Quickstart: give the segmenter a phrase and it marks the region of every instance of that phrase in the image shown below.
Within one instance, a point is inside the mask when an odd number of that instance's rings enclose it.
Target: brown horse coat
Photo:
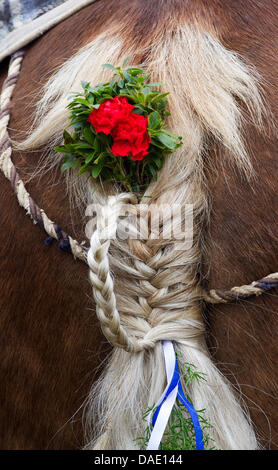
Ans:
[[[1,449],[60,449],[79,448],[83,445],[81,411],[75,413],[81,406],[97,373],[97,368],[111,349],[102,336],[92,309],[90,286],[87,280],[87,267],[67,254],[59,251],[55,242],[49,247],[44,245],[45,234],[29,220],[17,203],[9,182],[0,174],[0,207],[2,223],[0,232],[1,282],[0,310],[1,388],[0,397]],[[278,68],[277,44],[278,6],[276,0],[221,0],[197,0],[193,2],[167,1],[136,0],[129,2],[122,0],[106,2],[101,0],[79,12],[56,27],[28,47],[12,102],[11,136],[19,138],[21,132],[28,129],[33,105],[46,76],[101,29],[105,29],[106,21],[116,21],[120,17],[133,22],[134,33],[146,37],[150,28],[173,8],[180,8],[183,15],[214,28],[226,47],[240,53],[256,66],[263,77],[266,96],[276,121],[278,110],[277,86]],[[259,135],[253,127],[245,132],[249,150],[258,176],[252,187],[228,166],[217,172],[213,168],[220,165],[219,161],[208,162],[208,181],[211,193],[212,212],[210,230],[202,270],[208,287],[226,288],[247,283],[277,270],[278,231],[275,224],[278,208],[277,197],[276,158],[277,138]],[[278,348],[276,342],[278,301],[276,291],[261,297],[237,304],[207,308],[208,328],[208,339],[214,359],[231,382],[240,384],[262,443],[277,448],[277,393],[278,373],[276,362]],[[27,188],[40,207],[45,209],[50,218],[79,240],[85,238],[77,214],[71,216],[64,183],[58,172],[27,183]],[[13,158],[24,180],[36,165],[40,155],[36,153],[22,154],[15,152]],[[5,78],[7,71],[7,60],[2,65],[1,81]]]

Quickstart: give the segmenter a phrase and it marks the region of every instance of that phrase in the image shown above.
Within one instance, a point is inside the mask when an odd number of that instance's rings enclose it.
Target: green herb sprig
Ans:
[[[186,408],[178,400],[174,406],[160,446],[160,450],[196,450],[196,443],[193,423]],[[183,381],[184,389],[189,385],[192,386],[195,382],[199,383],[206,380],[206,376],[204,373],[197,371],[195,366],[190,363],[185,363],[181,365],[182,371],[181,377]],[[217,450],[214,446],[214,440],[208,432],[214,428],[205,417],[206,409],[202,409],[197,411],[198,418],[203,434],[204,449],[209,450]],[[149,441],[152,428],[146,427],[144,437],[139,437],[135,440],[140,450],[145,450]],[[143,416],[143,420],[146,421],[148,416],[154,412],[154,405],[147,409]],[[192,403],[192,401],[189,396],[185,394],[186,398]]]
[[[55,147],[55,151],[65,154],[61,170],[78,169],[79,174],[88,172],[93,178],[120,184],[126,190],[141,193],[149,184],[152,179],[157,180],[157,173],[162,167],[166,157],[182,145],[182,138],[175,135],[165,128],[165,120],[170,113],[167,109],[167,93],[154,89],[163,85],[159,83],[146,83],[151,75],[140,68],[136,67],[124,68],[126,60],[121,68],[108,64],[103,65],[115,73],[111,81],[93,86],[88,82],[82,82],[82,92],[73,94],[71,101],[67,107],[70,111],[70,120],[69,127],[71,131],[65,130],[63,135],[64,139],[63,145]],[[121,157],[113,155],[111,151],[113,140],[111,136],[96,132],[88,120],[90,113],[99,107],[101,103],[116,96],[125,97],[130,104],[134,105],[134,112],[148,117],[148,134],[151,139],[147,155],[142,161],[133,161],[131,156]]]

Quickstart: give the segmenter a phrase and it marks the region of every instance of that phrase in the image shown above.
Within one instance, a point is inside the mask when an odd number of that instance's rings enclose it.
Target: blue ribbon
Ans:
[[[152,420],[153,429],[157,419],[162,405],[172,391],[178,384],[178,391],[177,396],[180,401],[186,408],[189,414],[193,424],[196,442],[196,450],[204,450],[203,435],[201,427],[199,421],[197,413],[194,407],[186,398],[183,392],[178,367],[177,361],[175,358],[175,367],[172,379],[163,400],[157,408],[153,415]]]

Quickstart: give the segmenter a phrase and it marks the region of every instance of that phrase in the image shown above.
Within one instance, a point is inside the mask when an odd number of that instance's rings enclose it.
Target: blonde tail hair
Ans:
[[[236,54],[228,50],[212,35],[197,28],[177,24],[167,30],[162,26],[145,46],[137,39],[125,44],[117,33],[111,30],[97,37],[63,65],[52,77],[45,88],[45,93],[38,106],[35,126],[21,148],[36,148],[47,143],[51,146],[62,139],[62,131],[68,122],[67,99],[71,92],[79,90],[81,79],[96,84],[108,78],[109,72],[100,66],[108,62],[118,65],[129,55],[131,62],[140,63],[152,73],[152,80],[164,83],[169,94],[169,107],[171,115],[167,124],[173,133],[183,136],[184,145],[167,159],[157,181],[153,181],[145,193],[149,211],[154,217],[159,206],[165,204],[194,205],[194,238],[191,248],[171,238],[172,215],[165,214],[161,231],[169,236],[142,241],[135,220],[131,230],[139,237],[127,240],[102,240],[98,233],[94,233],[88,258],[90,273],[99,318],[106,336],[115,347],[109,362],[97,384],[93,386],[86,408],[86,448],[105,449],[138,449],[134,439],[144,434],[145,423],[142,418],[146,409],[156,403],[166,384],[165,371],[161,340],[168,339],[173,340],[181,362],[194,364],[198,370],[207,375],[207,380],[188,389],[196,409],[206,409],[205,416],[213,427],[211,434],[217,449],[256,449],[258,446],[247,411],[242,408],[227,381],[212,363],[204,338],[205,329],[202,314],[202,291],[197,277],[203,252],[203,225],[209,218],[208,197],[204,172],[204,157],[209,158],[209,141],[217,142],[225,158],[248,174],[252,173],[252,167],[244,145],[241,129],[244,121],[239,102],[243,103],[254,123],[261,127],[263,105],[259,91],[256,73]],[[87,202],[99,202],[113,214],[118,213],[117,205],[123,197],[110,186],[104,192],[97,184],[92,188],[89,183],[84,185],[89,194]]]

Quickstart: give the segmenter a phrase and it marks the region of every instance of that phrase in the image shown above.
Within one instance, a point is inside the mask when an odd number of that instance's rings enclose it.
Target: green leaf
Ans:
[[[71,146],[74,147],[74,150],[85,149],[93,149],[93,146],[90,144],[86,142],[80,141],[79,142]]]
[[[158,148],[163,150],[164,148],[165,150],[165,146],[158,142],[154,139],[153,138],[151,144]]]
[[[128,56],[124,61],[122,65],[123,68],[126,64],[127,64],[130,59],[130,56]]]
[[[134,109],[135,109],[137,114],[139,114],[143,115],[146,111],[145,107],[142,105],[139,104],[135,105]]]
[[[158,127],[161,122],[161,118],[158,112],[157,111],[153,111],[148,117],[148,124],[150,128],[154,129]]]
[[[82,81],[81,80],[81,85],[83,89],[86,89],[88,87],[89,83],[90,82]]]
[[[169,131],[170,130],[164,129],[163,132],[164,133],[168,135],[169,135],[169,136],[174,138],[174,140],[178,140],[177,139],[181,140],[183,138],[180,136],[178,136]]]
[[[73,162],[72,168],[75,169],[79,166],[79,162],[78,159],[74,159],[76,160]]]
[[[76,160],[74,159],[70,159],[68,160],[62,164],[61,169],[62,173],[63,172],[68,169],[73,168],[74,168],[76,164]]]
[[[58,146],[54,147],[54,150],[57,152],[62,153],[66,153],[65,148],[64,146]]]
[[[152,166],[154,165],[149,164],[148,166],[150,170],[154,180],[157,180],[157,174],[156,169]]]
[[[82,131],[84,137],[87,142],[93,146],[94,146],[95,136],[92,131],[91,128],[85,127],[84,127]]]
[[[127,93],[127,90],[122,90],[119,94],[120,98],[121,97],[123,96],[128,98],[128,100],[133,101],[135,104],[137,100],[136,94],[133,94],[129,89]]]
[[[117,78],[115,75],[109,83],[110,87],[113,88],[114,88],[115,83],[116,85]]]
[[[109,64],[102,64],[102,66],[112,70],[117,70],[113,65]]]
[[[96,159],[94,163],[97,164],[106,157],[108,156],[108,157],[112,156],[107,152],[106,151],[101,153],[100,153]]]
[[[82,174],[90,170],[90,166],[89,168],[88,165],[84,164],[86,165],[84,165],[79,169],[78,174]]]
[[[156,97],[152,99],[152,103],[155,103],[159,101],[168,95],[170,93],[159,93]]]
[[[163,163],[163,158],[162,158],[159,156],[155,154],[154,154],[150,157],[152,157],[152,161],[154,161],[156,165],[159,170],[162,168],[164,161]]]
[[[129,72],[123,71],[123,75],[124,77],[128,82],[132,82],[133,78],[132,80],[132,76],[128,73]]]
[[[167,111],[165,111],[166,105],[166,101],[165,99],[161,99],[157,104],[156,102],[156,106],[159,111],[162,112],[164,117],[168,116],[171,114]]]
[[[94,153],[89,154],[85,160],[85,163],[86,165],[92,161],[95,156],[96,152],[92,152]]]
[[[86,122],[87,124],[87,119],[84,119],[84,117],[79,117],[77,118],[72,121],[71,120],[71,125],[74,126],[76,124],[80,125],[83,121],[84,124]]]
[[[105,161],[103,160],[101,160],[98,164],[94,166],[91,173],[94,178],[97,178],[99,175],[104,165]]]
[[[132,73],[137,73],[135,74],[142,73],[140,74],[144,73],[144,70],[138,67],[131,67],[127,69],[127,72]]]
[[[144,89],[143,87],[141,91],[145,97],[150,93],[150,89],[147,87],[144,87]]]
[[[93,94],[90,94],[88,97],[88,102],[90,106],[93,106],[94,105],[94,101],[95,99]]]
[[[54,148],[55,151],[61,153],[70,153],[74,152],[75,144],[67,144],[63,146],[58,146]]]
[[[100,152],[101,148],[100,135],[97,135],[97,138],[95,138],[94,145],[95,152],[98,154]]]
[[[64,137],[65,144],[72,143],[74,140],[72,136],[65,130],[64,129],[63,135],[63,139]]]
[[[176,143],[171,137],[164,133],[162,133],[157,136],[157,137],[160,142],[166,147],[172,150],[174,150],[176,147]]]
[[[89,107],[90,106],[87,100],[82,98],[75,98],[75,103],[77,103],[85,105],[87,107]]]
[[[104,102],[108,99],[114,98],[110,95],[107,95],[103,94],[101,100],[100,98],[99,104],[100,104]]]

